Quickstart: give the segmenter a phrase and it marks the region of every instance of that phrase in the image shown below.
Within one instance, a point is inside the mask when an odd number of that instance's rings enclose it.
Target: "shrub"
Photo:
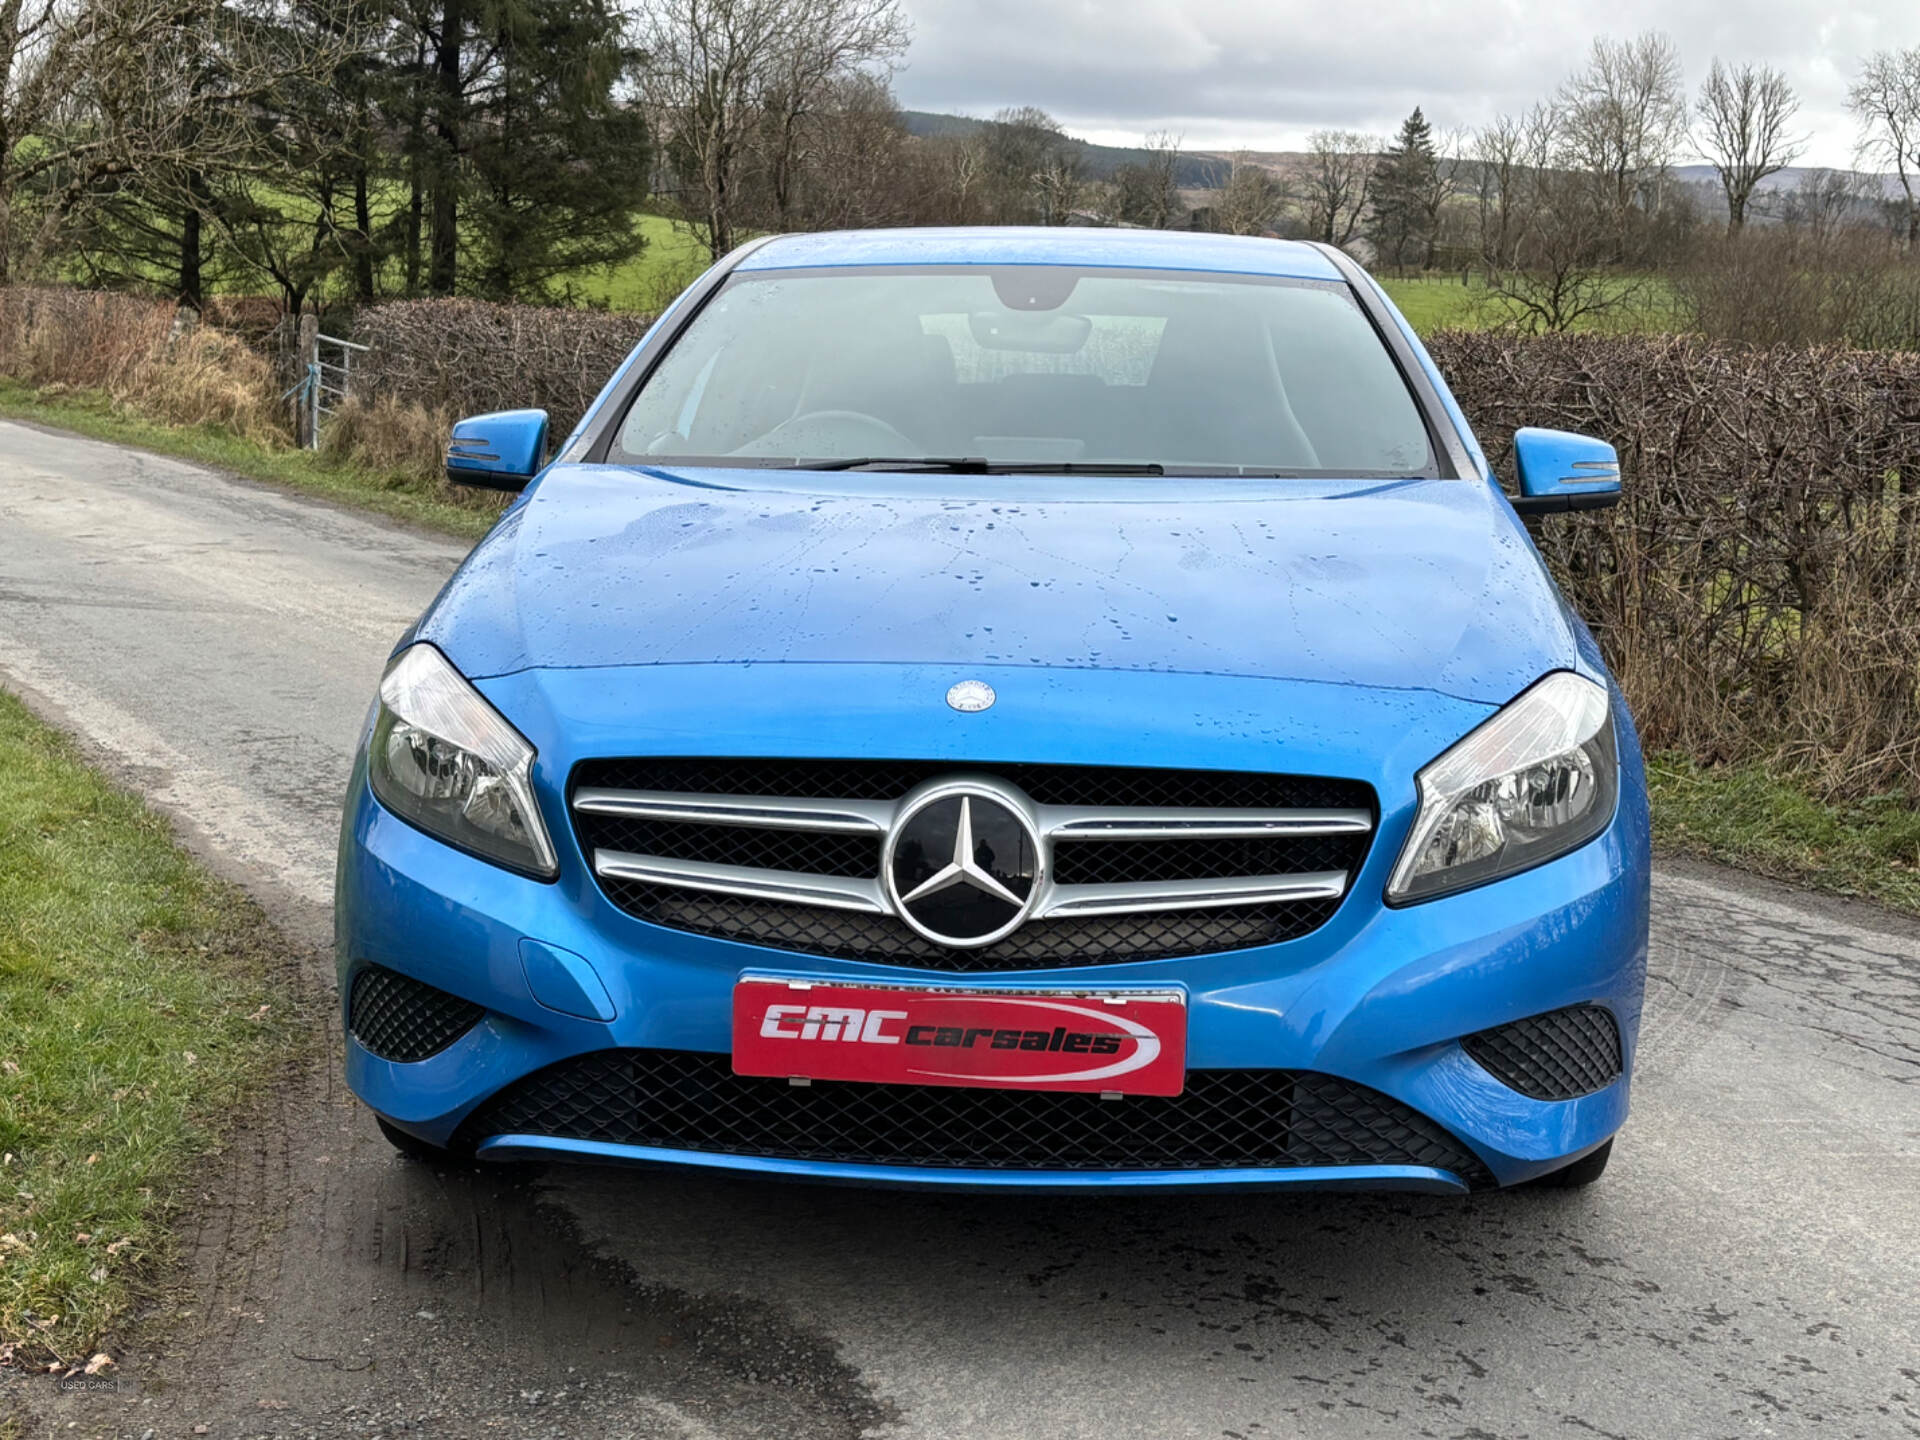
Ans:
[[[1626,482],[1623,504],[1612,512],[1544,524],[1541,546],[1570,599],[1601,641],[1650,743],[1707,762],[1764,759],[1794,764],[1830,793],[1869,794],[1894,784],[1920,788],[1920,443],[1920,355],[1790,347],[1751,348],[1691,338],[1566,336],[1527,340],[1455,332],[1430,343],[1498,469],[1511,469],[1511,431],[1535,424],[1591,432],[1618,446]]]
[[[459,300],[381,302],[358,309],[353,320],[353,338],[373,348],[357,360],[355,382],[367,394],[419,406],[428,413],[455,416],[505,408],[535,407],[548,410],[555,442],[568,433],[648,327],[649,318],[632,314]]]
[[[1689,328],[1707,336],[1756,344],[1832,344],[1920,351],[1920,266],[1884,233],[1858,232],[1823,233],[1812,229],[1751,228],[1707,245],[1674,279],[1675,296]]]

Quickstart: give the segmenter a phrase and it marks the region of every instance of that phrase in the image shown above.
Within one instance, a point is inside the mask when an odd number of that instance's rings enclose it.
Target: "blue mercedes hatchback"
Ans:
[[[779,236],[745,245],[703,277],[653,327],[550,460],[544,413],[504,411],[456,427],[447,468],[456,482],[524,491],[392,654],[350,783],[338,875],[338,959],[348,1082],[410,1154],[665,1163],[879,1184],[1032,1189],[1317,1185],[1453,1191],[1597,1178],[1626,1112],[1648,944],[1649,834],[1642,764],[1624,701],[1528,536],[1535,516],[1616,502],[1617,458],[1601,441],[1535,429],[1515,437],[1518,495],[1505,496],[1440,374],[1380,288],[1327,246],[1162,232],[992,229]]]

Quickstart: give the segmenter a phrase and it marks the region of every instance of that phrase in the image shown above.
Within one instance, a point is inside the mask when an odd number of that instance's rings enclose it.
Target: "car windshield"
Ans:
[[[1167,473],[1382,477],[1432,475],[1435,463],[1421,414],[1391,354],[1345,284],[1173,271],[968,266],[736,271],[672,346],[629,408],[612,451],[616,460],[713,466],[928,465],[960,469],[1163,470]]]

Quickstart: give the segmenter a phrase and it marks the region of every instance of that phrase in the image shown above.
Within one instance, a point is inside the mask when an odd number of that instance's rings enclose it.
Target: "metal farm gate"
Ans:
[[[323,418],[335,414],[352,393],[353,355],[368,353],[369,346],[319,332],[316,316],[302,316],[300,323],[300,360],[303,376],[286,395],[294,404],[300,443],[307,449],[318,449]]]

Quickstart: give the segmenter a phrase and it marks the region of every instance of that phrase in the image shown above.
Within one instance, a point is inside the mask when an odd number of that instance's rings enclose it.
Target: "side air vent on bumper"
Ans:
[[[424,1060],[447,1048],[473,1027],[485,1013],[482,1007],[384,967],[370,966],[359,971],[352,980],[348,1010],[350,1031],[363,1048],[381,1059],[408,1063]]]
[[[1373,789],[1360,781],[1256,773],[1026,764],[963,766],[949,762],[643,758],[583,762],[574,772],[570,800],[578,839],[607,898],[630,915],[671,928],[827,957],[909,965],[951,972],[984,972],[1174,958],[1269,944],[1306,935],[1333,916],[1367,854],[1377,813]],[[1046,852],[1044,892],[1029,921],[1004,938],[977,948],[955,948],[926,939],[892,912],[880,875],[886,838],[902,802],[916,787],[960,772],[982,774],[1022,796]]]
[[[1131,1097],[1117,1103],[1092,1094],[840,1083],[795,1087],[783,1080],[737,1076],[726,1055],[662,1050],[608,1050],[575,1057],[519,1081],[483,1105],[461,1130],[466,1142],[515,1133],[659,1148],[828,1162],[953,1168],[1095,1171],[1415,1165],[1449,1171],[1477,1189],[1494,1183],[1484,1166],[1461,1141],[1427,1117],[1363,1085],[1319,1073],[1264,1070],[1194,1070],[1178,1097]]]
[[[1614,1014],[1602,1005],[1578,1005],[1534,1016],[1466,1037],[1461,1043],[1469,1055],[1498,1080],[1530,1098],[1549,1101],[1569,1100],[1602,1090],[1620,1076],[1624,1068],[1621,1038]]]

